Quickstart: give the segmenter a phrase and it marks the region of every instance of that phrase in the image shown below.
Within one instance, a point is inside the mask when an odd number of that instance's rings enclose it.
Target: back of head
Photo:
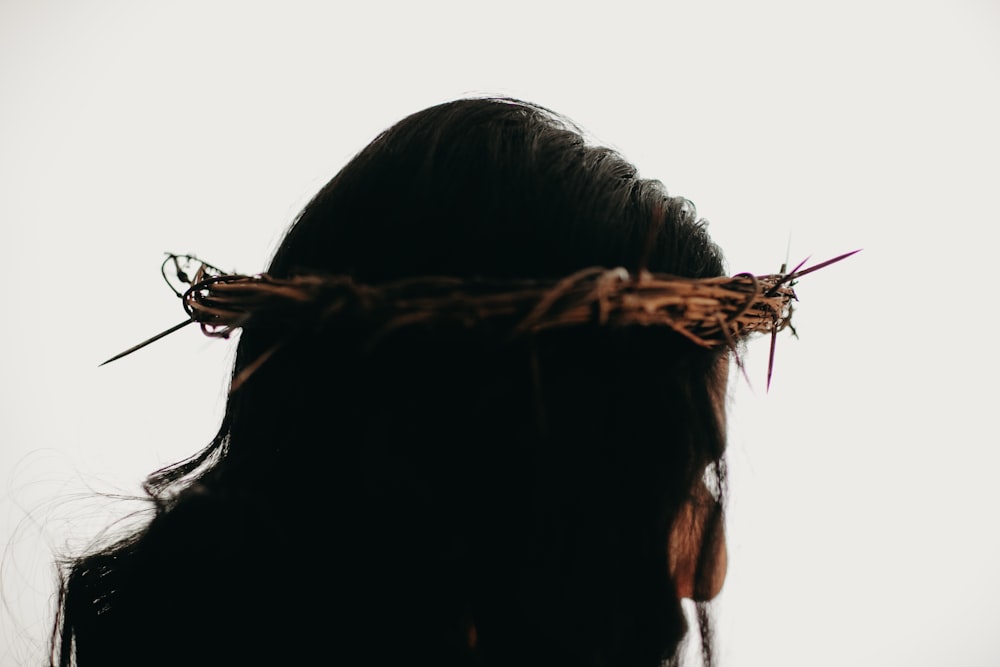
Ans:
[[[635,168],[610,149],[589,145],[570,122],[542,108],[513,100],[467,99],[436,106],[409,116],[376,138],[319,193],[284,240],[269,271],[281,275],[303,271],[348,272],[366,283],[416,275],[484,276],[498,278],[560,277],[586,266],[640,267],[693,278],[719,275],[722,270],[717,249],[707,239],[686,200],[668,197],[660,182],[638,179]]]
[[[443,327],[414,325],[378,332],[316,320],[293,328],[245,329],[237,353],[236,373],[267,357],[231,397],[220,435],[196,461],[154,474],[148,483],[161,508],[150,530],[79,566],[69,580],[65,628],[75,633],[80,656],[97,655],[111,632],[137,653],[172,636],[224,662],[267,653],[325,662],[378,665],[406,661],[447,665],[654,665],[673,654],[686,629],[667,561],[671,526],[709,466],[722,458],[720,351],[699,348],[670,330],[590,324],[513,339],[502,326]],[[590,266],[642,269],[695,278],[722,275],[721,257],[686,200],[669,197],[660,182],[644,180],[616,152],[588,144],[570,122],[538,106],[507,99],[468,99],[438,105],[403,119],[362,150],[306,207],[279,248],[267,273],[279,277],[313,274],[345,275],[370,286],[429,275],[474,280],[553,280]],[[103,585],[103,624],[93,622]]]

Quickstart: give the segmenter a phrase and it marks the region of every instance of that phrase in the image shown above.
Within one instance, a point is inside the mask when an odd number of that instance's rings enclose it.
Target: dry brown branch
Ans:
[[[350,319],[353,325],[373,332],[413,325],[473,327],[486,320],[510,320],[512,336],[589,323],[608,326],[667,326],[704,348],[730,344],[752,333],[780,330],[788,324],[794,292],[778,275],[756,277],[747,274],[709,279],[687,279],[648,273],[632,275],[622,269],[591,268],[557,281],[463,281],[445,277],[424,277],[375,286],[356,284],[348,277],[299,276],[282,280],[268,276],[217,276],[193,285],[183,296],[186,310],[208,336],[227,337],[237,328],[273,327],[291,323],[322,322],[328,326],[340,319]]]
[[[508,330],[513,338],[551,329],[585,325],[667,327],[702,347],[734,347],[753,333],[772,333],[768,380],[773,366],[774,334],[790,325],[795,279],[859,252],[853,251],[806,269],[800,264],[793,272],[758,276],[745,273],[727,277],[691,279],[643,271],[633,275],[623,268],[590,267],[558,280],[531,280],[511,281],[465,280],[452,277],[419,277],[378,285],[357,284],[348,276],[303,275],[282,280],[265,274],[253,276],[221,273],[217,268],[192,256],[169,255],[161,268],[166,279],[166,265],[173,264],[179,282],[194,282],[181,295],[189,319],[107,360],[107,364],[195,321],[206,335],[225,338],[240,328],[272,328],[292,331],[348,323],[354,328],[370,332],[372,343],[391,331],[413,326],[473,328],[488,321]],[[242,372],[233,390],[277,349],[277,345]],[[196,262],[193,281],[183,267]]]

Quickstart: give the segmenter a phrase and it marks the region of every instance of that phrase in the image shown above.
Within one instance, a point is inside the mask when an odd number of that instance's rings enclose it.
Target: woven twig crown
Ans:
[[[221,275],[197,283],[183,295],[185,309],[206,335],[225,338],[238,328],[272,327],[297,322],[350,320],[353,326],[370,331],[374,337],[395,329],[416,325],[473,327],[487,320],[513,321],[511,336],[591,323],[612,326],[667,326],[701,346],[710,347],[729,344],[754,332],[778,331],[789,324],[794,290],[778,276],[755,277],[751,275],[695,280],[645,273],[633,276],[623,269],[590,268],[556,281],[492,282],[432,277],[405,280],[376,286],[355,283],[348,276],[298,276],[282,280],[268,276]]]
[[[622,268],[591,267],[558,280],[489,281],[439,277],[419,277],[377,285],[358,284],[349,276],[300,275],[288,278],[227,274],[193,256],[169,254],[161,269],[167,281],[167,267],[172,266],[178,281],[188,286],[184,291],[174,288],[190,319],[108,360],[118,359],[188,324],[197,322],[206,335],[226,338],[239,328],[286,328],[294,330],[310,326],[335,326],[341,322],[371,333],[372,342],[391,331],[410,326],[472,328],[491,321],[507,327],[512,338],[549,329],[586,325],[667,327],[702,347],[734,346],[755,332],[773,334],[790,326],[795,282],[801,276],[850,256],[854,251],[802,270],[802,263],[791,272],[759,276],[743,273],[728,277],[693,279],[644,272],[632,274]],[[193,265],[194,277],[184,268]]]

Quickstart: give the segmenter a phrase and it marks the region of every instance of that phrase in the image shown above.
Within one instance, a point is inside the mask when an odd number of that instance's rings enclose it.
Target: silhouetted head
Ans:
[[[708,599],[722,583],[721,509],[726,350],[701,348],[665,327],[608,327],[593,323],[512,339],[502,327],[402,327],[372,341],[372,330],[314,322],[292,329],[247,329],[241,334],[235,372],[270,354],[231,397],[220,435],[200,457],[152,476],[148,487],[161,504],[159,543],[197,539],[214,565],[176,576],[177,587],[155,586],[159,610],[149,626],[202,622],[211,626],[201,640],[239,645],[253,638],[260,653],[282,652],[308,660],[365,664],[653,666],[673,655],[686,630],[678,594]],[[312,274],[348,275],[369,285],[422,276],[508,280],[553,279],[593,265],[698,278],[722,275],[722,258],[688,200],[669,196],[659,181],[639,179],[635,168],[613,150],[589,144],[572,122],[536,105],[509,99],[464,99],[421,110],[383,132],[342,169],[306,206],[277,251],[267,272],[278,277]],[[197,595],[198,612],[168,598]],[[710,495],[703,482],[707,469],[717,475]],[[140,598],[124,596],[122,607]]]

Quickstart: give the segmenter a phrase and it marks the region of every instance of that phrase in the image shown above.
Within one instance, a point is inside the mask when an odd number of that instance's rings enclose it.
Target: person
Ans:
[[[723,257],[689,201],[671,195],[611,149],[591,144],[570,120],[536,104],[504,97],[454,100],[414,113],[380,134],[333,178],[298,215],[263,275],[211,283],[265,287],[282,303],[256,319],[251,309],[231,320],[220,315],[228,302],[203,284],[188,299],[206,332],[240,333],[231,392],[220,430],[205,450],[147,478],[146,489],[155,514],[146,527],[65,563],[51,660],[58,665],[398,664],[474,666],[651,666],[678,660],[688,630],[681,599],[695,599],[703,662],[713,664],[709,606],[725,580],[725,401],[730,353],[749,329],[715,327],[713,334],[694,334],[671,321],[649,321],[650,301],[616,325],[602,294],[621,295],[658,276],[697,290],[725,279]],[[554,303],[572,292],[586,300],[553,316]],[[756,279],[744,277],[739,295],[760,295]]]

